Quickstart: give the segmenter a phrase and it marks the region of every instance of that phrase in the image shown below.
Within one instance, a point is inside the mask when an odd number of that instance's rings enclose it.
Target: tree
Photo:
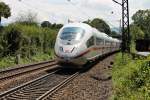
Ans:
[[[13,28],[9,31],[11,32],[6,33],[6,38],[8,45],[9,52],[14,54],[15,53],[21,48],[22,35],[21,32]]]
[[[82,22],[85,23],[90,25],[91,20],[87,19],[89,20]]]
[[[8,27],[11,25],[7,26],[4,28],[4,30],[2,34],[1,32],[0,43],[0,49],[1,53],[0,51],[0,57],[3,57],[9,55],[19,54],[21,46],[22,40],[22,34],[19,30],[14,27]]]
[[[41,27],[44,27],[42,28],[47,27],[51,27],[51,23],[48,21],[44,21],[41,23]]]
[[[148,10],[140,10],[135,13],[132,17],[132,18],[134,22],[133,24],[134,24],[140,28],[145,34],[145,38],[150,38],[150,9],[146,9]]]
[[[115,31],[112,31],[110,35],[111,37],[121,39],[121,34],[119,34]]]
[[[63,25],[63,24],[58,24],[57,23],[56,28],[59,29],[64,26]]]
[[[89,21],[84,21],[84,23],[86,23],[92,26],[93,27],[94,27],[100,31],[105,33],[109,35],[111,34],[111,31],[109,26],[104,20],[97,18],[93,19],[92,21],[88,20]]]
[[[4,3],[5,2],[0,2],[0,25],[1,23],[1,19],[2,17],[7,18],[11,16],[11,14],[9,6]]]
[[[32,12],[27,12],[29,13],[22,14],[22,13],[16,18],[16,22],[19,23],[27,25],[36,25],[37,27],[37,14]]]
[[[132,40],[134,41],[138,39],[143,39],[144,37],[144,33],[141,29],[141,28],[135,25],[130,25],[130,31]]]
[[[141,29],[141,28],[133,24],[131,24],[130,27],[130,32],[131,36],[130,34],[131,38],[131,42],[130,47],[132,49],[129,49],[133,52],[136,52],[136,42],[134,42],[138,39],[143,39],[144,37],[144,33]]]

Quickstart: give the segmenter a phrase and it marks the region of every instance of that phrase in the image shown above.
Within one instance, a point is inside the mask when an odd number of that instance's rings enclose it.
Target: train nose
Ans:
[[[65,49],[65,51],[63,52],[68,53],[72,53],[73,52],[75,47],[71,49]]]
[[[73,53],[75,51],[75,47],[59,47],[59,51],[65,53]]]

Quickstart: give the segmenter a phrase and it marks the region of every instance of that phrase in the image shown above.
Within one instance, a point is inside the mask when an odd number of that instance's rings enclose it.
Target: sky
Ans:
[[[115,3],[111,0],[0,0],[0,1],[4,2],[9,5],[9,6],[11,9],[12,16],[7,19],[2,18],[2,24],[5,24],[13,22],[19,17],[17,16],[24,15],[29,13],[33,13],[37,16],[37,20],[39,23],[43,21],[49,21],[52,23],[60,23],[64,24],[67,23],[68,19],[70,19],[74,21],[78,21],[81,22],[90,19],[97,18],[101,18],[105,20],[111,27],[118,27],[119,25],[119,21],[121,18],[121,6]],[[130,20],[130,22],[132,22],[131,17],[134,13],[140,9],[144,10],[145,9],[150,9],[150,0],[129,0]],[[121,3],[122,0],[116,0]]]

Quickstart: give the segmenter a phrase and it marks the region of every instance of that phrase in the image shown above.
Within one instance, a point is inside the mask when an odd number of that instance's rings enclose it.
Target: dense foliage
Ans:
[[[1,23],[1,19],[2,17],[7,18],[11,16],[11,14],[9,6],[4,3],[5,2],[0,2],[0,25]]]
[[[144,39],[144,35],[145,35],[143,31],[142,31],[140,27],[137,26],[132,24],[131,26],[130,24],[130,28],[131,32],[130,30],[131,36],[131,41],[130,48],[131,52],[136,52],[136,45],[135,41],[138,39]]]
[[[21,23],[16,22],[16,23],[9,24],[8,26],[5,26],[0,34],[0,63],[1,67],[5,66],[7,65],[5,65],[7,61],[3,59],[7,58],[11,61],[11,65],[12,65],[19,62],[20,64],[22,61],[26,61],[25,62],[30,60],[35,61],[34,58],[39,56],[37,55],[41,55],[42,58],[42,55],[49,56],[47,59],[47,60],[51,58],[50,56],[53,56],[53,51],[55,40],[57,33],[57,29],[43,28],[34,23],[33,24],[31,23],[25,24],[25,22],[21,22]],[[18,55],[20,60],[18,62],[17,60],[16,62]],[[8,62],[7,66],[9,64]]]
[[[64,24],[57,24],[55,23],[53,24],[48,21],[44,21],[41,23],[41,27],[45,28],[45,27],[53,29],[59,29],[64,26],[62,25]]]
[[[49,49],[53,48],[55,40],[56,35],[56,31],[48,28],[42,28],[36,25],[26,25],[18,23],[13,23],[15,24],[11,24],[5,27],[3,33],[1,35],[1,45],[3,49],[1,53],[2,53],[1,55],[5,56],[9,54],[9,55],[16,54],[21,54],[22,57],[29,57],[36,54],[36,53],[41,52],[47,53],[49,50]]]
[[[145,34],[145,38],[150,38],[150,9],[146,9],[148,10],[140,10],[135,13],[132,17],[133,21],[134,21],[133,24],[140,28],[144,33]]]
[[[119,35],[116,31],[112,31],[110,35],[111,37],[121,39],[122,37],[120,33]]]
[[[149,100],[150,98],[150,77],[149,79],[150,73],[150,61],[149,63],[150,58],[144,59],[137,59],[133,60],[131,55],[127,54],[124,55],[124,61],[122,61],[122,56],[120,52],[116,57],[115,59],[115,63],[113,67],[113,71],[112,75],[113,79],[113,86],[114,92],[113,99],[116,100]]]
[[[141,29],[141,28],[135,25],[130,25],[130,30],[131,30],[130,34],[131,33],[132,40],[141,39],[143,39],[145,34],[144,33]]]
[[[90,21],[90,20],[83,22],[86,23],[92,26],[93,27],[97,28],[98,30],[105,33],[109,35],[111,34],[111,31],[109,26],[104,20],[97,18],[94,19]]]

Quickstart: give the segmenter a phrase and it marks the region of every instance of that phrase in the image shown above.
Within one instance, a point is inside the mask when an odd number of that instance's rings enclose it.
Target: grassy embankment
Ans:
[[[51,53],[51,54],[44,53],[40,53],[35,55],[30,58],[20,58],[20,60],[19,64],[26,64],[38,62],[42,61],[46,61],[49,60],[54,59],[54,52],[52,48]],[[0,58],[0,69],[1,69],[5,68],[10,67],[18,65],[15,63],[16,59],[16,57],[12,56],[5,56],[7,57]]]
[[[113,68],[113,74],[112,72],[113,82],[113,95],[112,99],[117,100],[150,100],[150,57],[145,59],[132,59],[131,55],[129,55],[125,54],[124,59],[125,59],[123,63],[122,60],[122,56],[120,52],[119,54],[117,54]]]
[[[3,68],[9,67],[10,66],[14,66],[17,64],[27,64],[29,63],[42,61],[49,60],[54,58],[54,51],[53,51],[55,40],[57,33],[58,29],[43,28],[39,26],[36,24],[27,25],[22,23],[13,23],[3,28],[0,33],[0,69]]]

